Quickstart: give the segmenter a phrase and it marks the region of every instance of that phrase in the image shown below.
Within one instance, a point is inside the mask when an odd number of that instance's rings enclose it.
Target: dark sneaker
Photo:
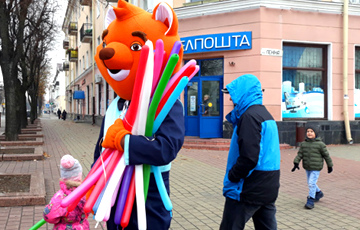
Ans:
[[[318,191],[320,192],[316,192],[315,198],[315,202],[319,201],[323,196],[324,198],[324,195],[322,191]]]
[[[314,203],[315,199],[310,197],[307,198],[307,203],[305,204],[305,208],[309,209],[313,209],[314,207]]]

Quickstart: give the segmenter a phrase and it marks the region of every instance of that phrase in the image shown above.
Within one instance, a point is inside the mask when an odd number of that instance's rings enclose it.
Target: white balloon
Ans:
[[[110,178],[107,186],[96,213],[95,218],[95,220],[99,222],[103,221],[106,215],[111,208],[111,206],[112,198],[116,188],[117,188],[119,183],[121,182],[121,178],[123,174],[125,167],[125,160],[123,155],[120,160],[116,166]]]
[[[143,174],[143,165],[136,165],[135,168],[135,180],[136,200],[137,209],[138,229],[140,230],[146,230],[146,217],[145,202],[144,193]]]

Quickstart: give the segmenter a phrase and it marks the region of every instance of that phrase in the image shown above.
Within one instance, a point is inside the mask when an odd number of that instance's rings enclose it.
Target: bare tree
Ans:
[[[49,66],[50,58],[47,57],[47,54],[54,46],[53,42],[57,28],[54,18],[55,12],[59,6],[54,1],[48,0],[41,0],[36,2],[41,4],[32,4],[29,9],[28,20],[28,36],[25,37],[25,55],[22,64],[23,75],[22,88],[23,90],[28,92],[29,101],[31,108],[30,120],[32,124],[37,117],[37,107],[38,93],[43,91],[39,90],[39,86],[44,87],[47,86],[39,82],[46,80],[50,73]],[[25,116],[25,122],[26,120],[26,114]]]
[[[27,122],[26,113],[26,99],[25,92],[31,87],[32,92],[38,93],[39,79],[34,79],[44,77],[43,73],[47,73],[44,69],[48,64],[49,60],[46,55],[52,45],[51,38],[54,34],[54,13],[57,7],[54,0],[0,0],[0,63],[2,70],[4,80],[6,111],[6,123],[5,132],[6,140],[17,140],[22,126],[26,126]],[[30,96],[36,101],[38,95],[34,95]]]
[[[18,103],[20,99],[18,94],[19,90],[19,63],[24,54],[24,50],[23,46],[24,42],[24,32],[25,24],[28,8],[32,0],[0,0],[0,36],[1,40],[0,61],[4,81],[6,114],[6,119],[5,132],[6,140],[17,140],[20,129],[19,116],[20,118],[20,107]]]

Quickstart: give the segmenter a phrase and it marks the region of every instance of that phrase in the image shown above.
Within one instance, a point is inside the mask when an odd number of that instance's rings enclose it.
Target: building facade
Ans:
[[[184,62],[195,58],[200,66],[200,72],[193,78],[184,91],[182,98],[185,110],[186,136],[199,136],[203,138],[229,137],[232,130],[225,120],[226,114],[232,110],[232,104],[227,96],[221,93],[222,88],[239,76],[250,73],[258,77],[264,90],[264,98],[263,102],[278,123],[281,142],[293,145],[298,141],[298,135],[306,121],[320,125],[322,138],[328,144],[360,142],[360,62],[360,2],[353,0],[346,2],[339,0],[328,1],[302,0],[276,0],[178,1],[172,2],[179,21],[179,32],[184,50]],[[67,105],[69,113],[80,114],[82,118],[90,117],[94,107],[96,117],[101,118],[112,99],[116,96],[101,76],[93,63],[93,42],[100,45],[100,38],[103,28],[103,19],[108,6],[115,3],[104,4],[106,1],[96,1],[96,10],[90,5],[80,5],[87,1],[74,1],[73,10],[69,4],[64,26],[71,25],[72,19],[78,23],[77,36],[68,32],[70,48],[77,48],[77,61],[70,62],[67,80]],[[95,22],[96,28],[90,43],[81,40],[81,28],[88,20],[93,22],[92,14],[96,17]],[[154,1],[141,1],[135,3],[144,7],[155,5]],[[84,91],[79,97],[74,97],[74,91]]]

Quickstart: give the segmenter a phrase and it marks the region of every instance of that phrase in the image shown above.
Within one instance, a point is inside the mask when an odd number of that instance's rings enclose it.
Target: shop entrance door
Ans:
[[[201,138],[220,138],[223,134],[222,126],[223,112],[223,96],[220,90],[222,89],[223,83],[223,75],[211,75],[201,76],[202,65],[203,60],[197,62],[200,63],[200,73],[190,81],[185,90],[185,125],[186,129],[185,136],[198,136]],[[220,60],[222,64],[222,59],[211,59],[219,61]],[[202,74],[207,73],[202,70]],[[221,64],[221,74],[222,72],[222,66]]]

